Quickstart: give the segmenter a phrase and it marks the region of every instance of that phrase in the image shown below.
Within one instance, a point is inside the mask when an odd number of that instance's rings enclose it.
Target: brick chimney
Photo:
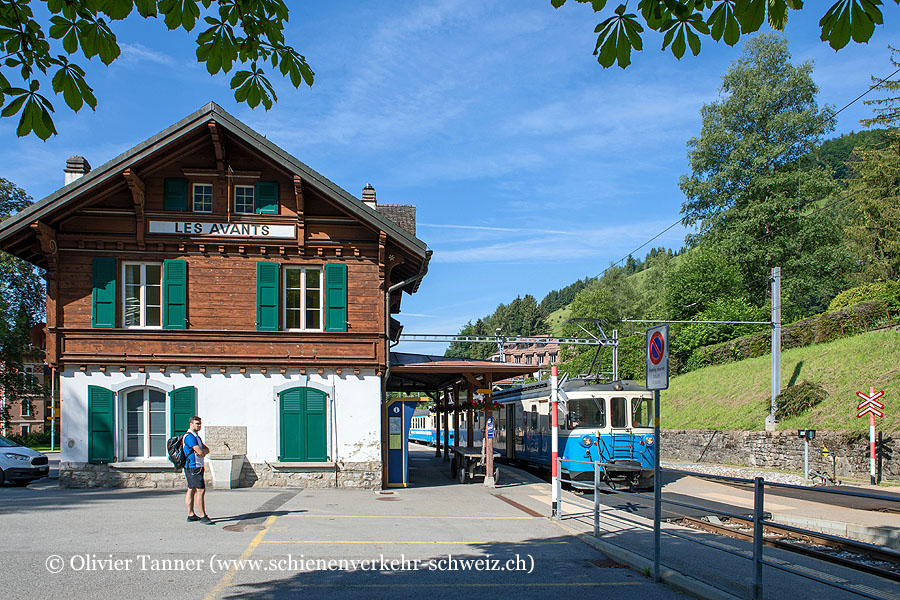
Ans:
[[[64,169],[65,177],[65,185],[69,184],[90,172],[91,168],[88,160],[81,156],[70,156],[66,162],[66,168]]]
[[[367,183],[362,192],[362,200],[366,205],[375,210],[377,210],[377,205],[375,188],[371,184]]]

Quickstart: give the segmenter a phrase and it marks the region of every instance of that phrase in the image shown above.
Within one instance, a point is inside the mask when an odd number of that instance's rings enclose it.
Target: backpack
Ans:
[[[183,442],[184,434],[175,436],[169,438],[166,443],[168,458],[174,465],[176,469],[183,469],[187,460],[183,447]]]

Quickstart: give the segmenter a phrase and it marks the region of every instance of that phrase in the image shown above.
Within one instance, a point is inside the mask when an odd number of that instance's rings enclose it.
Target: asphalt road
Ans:
[[[34,598],[36,593],[50,598],[188,598],[192,600],[246,596],[258,598],[293,598],[312,593],[317,600],[358,595],[367,598],[440,598],[515,594],[520,600],[565,594],[667,600],[685,596],[634,571],[621,567],[544,517],[524,512],[515,499],[534,503],[523,494],[533,493],[531,486],[513,481],[492,491],[480,485],[459,485],[450,480],[448,469],[434,468],[433,451],[412,451],[411,475],[419,485],[387,494],[349,490],[246,489],[209,491],[208,506],[215,526],[186,522],[182,490],[59,490],[51,479],[22,488],[0,488],[1,571],[4,598]]]

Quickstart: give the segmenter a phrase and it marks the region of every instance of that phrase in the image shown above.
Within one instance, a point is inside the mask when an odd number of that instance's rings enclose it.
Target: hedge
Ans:
[[[801,320],[782,328],[782,350],[828,342],[866,332],[872,329],[899,323],[900,312],[881,299],[857,304],[850,307]],[[708,346],[694,350],[686,362],[682,373],[708,366],[723,364],[764,355],[770,352],[771,332],[760,332],[719,344]]]

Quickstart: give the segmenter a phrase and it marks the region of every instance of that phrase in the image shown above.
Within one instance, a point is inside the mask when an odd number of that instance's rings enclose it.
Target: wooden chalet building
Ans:
[[[238,457],[241,485],[380,487],[382,482],[383,388],[388,369],[389,341],[399,335],[399,323],[389,316],[399,311],[402,292],[415,293],[432,253],[415,236],[414,206],[378,206],[371,185],[357,199],[212,103],[93,171],[80,156],[68,160],[65,187],[0,224],[0,248],[46,270],[47,293],[46,361],[58,371],[61,412],[61,486],[114,486],[171,487],[183,480],[166,459],[165,440],[185,431],[191,414],[203,417],[203,436],[213,455]]]

